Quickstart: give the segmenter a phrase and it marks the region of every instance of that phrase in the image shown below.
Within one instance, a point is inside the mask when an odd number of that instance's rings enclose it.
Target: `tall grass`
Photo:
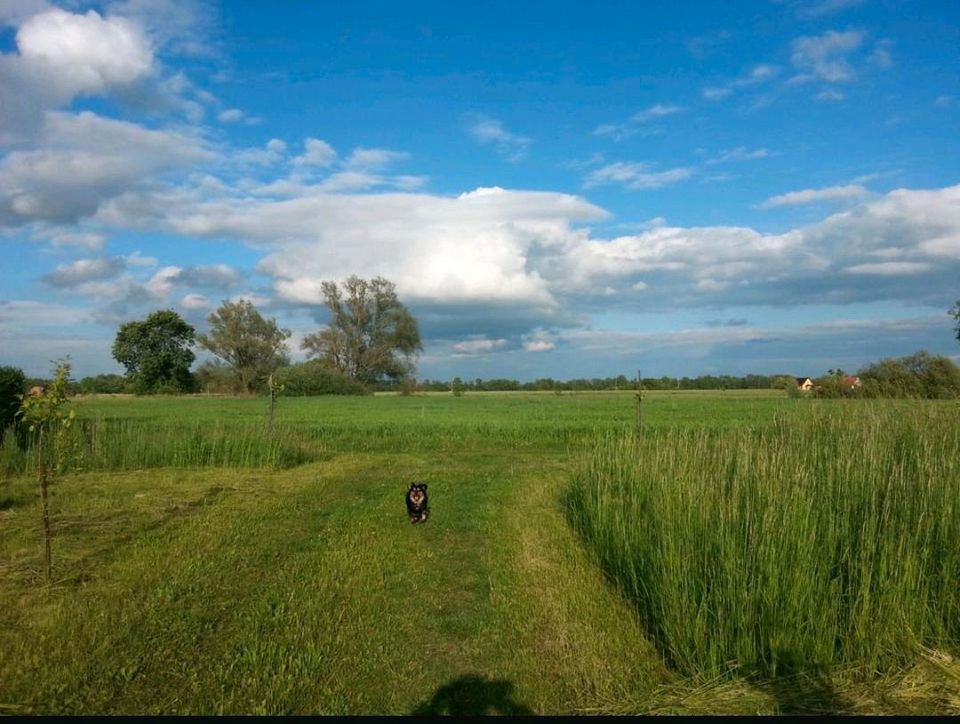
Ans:
[[[123,470],[168,467],[185,468],[208,467],[254,467],[287,468],[310,460],[320,451],[317,442],[308,444],[300,434],[289,426],[268,427],[264,423],[251,421],[154,423],[136,419],[86,419],[71,427],[63,443],[66,453],[62,457],[69,470]],[[0,473],[13,474],[32,472],[36,459],[30,447],[19,447],[14,435],[6,435],[0,450]]]
[[[816,414],[758,429],[707,430],[675,429],[639,438],[607,436],[577,473],[567,499],[569,516],[610,575],[633,601],[662,652],[682,673],[711,675],[730,670],[768,675],[822,672],[839,665],[878,672],[910,661],[920,644],[957,650],[960,637],[960,416],[956,407],[933,406],[926,408],[845,408],[843,414]]]

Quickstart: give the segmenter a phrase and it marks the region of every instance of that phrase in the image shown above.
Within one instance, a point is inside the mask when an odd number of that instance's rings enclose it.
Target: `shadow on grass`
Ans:
[[[420,704],[410,713],[415,716],[439,716],[490,715],[533,716],[534,712],[513,698],[513,683],[501,680],[487,680],[477,675],[467,675],[438,688],[431,699]]]
[[[809,715],[828,714],[854,714],[854,709],[852,703],[839,694],[827,674],[805,674],[795,676],[779,677],[769,680],[752,682],[755,687],[772,697],[776,702],[779,714]]]

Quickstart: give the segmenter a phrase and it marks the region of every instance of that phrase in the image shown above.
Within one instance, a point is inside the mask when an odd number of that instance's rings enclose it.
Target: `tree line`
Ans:
[[[226,301],[208,317],[209,331],[200,334],[174,310],[159,310],[142,319],[121,324],[112,348],[114,358],[126,368],[126,375],[101,375],[80,381],[81,392],[131,391],[139,394],[178,393],[202,391],[252,394],[262,390],[279,371],[281,388],[288,381],[293,388],[308,388],[306,377],[315,378],[311,385],[358,391],[378,382],[399,381],[414,374],[414,354],[423,349],[417,321],[398,298],[394,284],[380,276],[368,281],[352,275],[342,285],[324,281],[321,290],[332,320],[327,327],[306,336],[301,345],[311,360],[306,366],[291,365],[287,344],[292,332],[281,327],[275,318],[265,318],[249,300]],[[189,370],[196,358],[193,347],[210,352],[215,360],[202,364],[194,373]]]
[[[561,380],[547,377],[525,382],[507,378],[415,381],[414,357],[422,348],[418,322],[397,296],[395,285],[380,276],[368,281],[353,275],[341,284],[325,281],[320,287],[332,320],[328,326],[303,338],[301,345],[309,361],[291,365],[287,345],[291,332],[280,327],[275,318],[265,319],[249,300],[226,301],[208,317],[210,331],[200,334],[173,310],[157,310],[145,319],[121,324],[113,346],[113,355],[127,370],[126,375],[106,374],[86,377],[70,384],[71,392],[151,394],[169,392],[257,393],[271,383],[274,393],[302,396],[329,394],[368,394],[374,391],[449,391],[456,395],[482,391],[546,391],[561,392],[621,390],[709,390],[774,389],[797,390],[793,375],[714,375],[630,378],[625,375]],[[948,398],[960,396],[960,371],[951,359],[921,351],[899,359],[887,358],[858,370],[859,384],[849,385],[844,370],[832,370],[815,381],[814,397],[909,397]],[[0,387],[18,390],[44,384],[44,380],[25,378],[17,368],[2,368]],[[194,345],[213,354],[215,359],[189,370],[195,360]],[[954,333],[960,341],[960,299],[949,312],[956,322]],[[0,404],[0,418],[9,416]]]

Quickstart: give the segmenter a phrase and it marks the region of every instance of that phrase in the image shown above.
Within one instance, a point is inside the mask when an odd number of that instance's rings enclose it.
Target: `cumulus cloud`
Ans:
[[[580,324],[576,316],[593,309],[629,306],[656,309],[725,305],[844,303],[860,300],[923,300],[950,293],[960,254],[960,187],[926,191],[902,190],[872,197],[860,186],[786,193],[770,205],[784,205],[841,199],[851,203],[846,210],[815,224],[774,234],[738,226],[676,227],[662,220],[637,233],[611,238],[596,237],[580,225],[604,219],[605,211],[574,195],[487,188],[453,197],[422,193],[333,194],[316,192],[289,199],[240,198],[157,200],[138,198],[130,208],[117,198],[99,220],[123,224],[128,213],[142,214],[153,202],[164,229],[189,237],[232,238],[269,249],[256,268],[271,279],[275,297],[282,304],[322,308],[321,283],[354,274],[388,276],[435,333],[453,334],[471,328],[486,339],[508,338],[504,330],[509,320],[512,336],[534,329]],[[622,181],[634,179],[631,168]]]
[[[212,304],[208,297],[197,293],[189,293],[182,298],[179,303],[182,308],[193,311],[204,310],[212,307]]]
[[[506,347],[509,342],[505,339],[481,339],[462,340],[451,347],[455,355],[464,356],[470,356],[492,352]]]
[[[241,282],[243,277],[237,269],[225,264],[186,267],[168,266],[157,271],[146,284],[146,288],[155,295],[160,296],[166,295],[176,286],[183,286],[225,290],[232,288]]]
[[[41,144],[35,149],[10,151],[0,162],[0,225],[14,226],[29,222],[43,221],[61,224],[74,222],[95,213],[105,200],[142,182],[154,182],[159,174],[216,158],[200,138],[176,131],[152,130],[124,121],[109,119],[85,111],[80,113],[48,112],[42,129]]]
[[[540,329],[538,329],[523,337],[522,347],[523,351],[535,353],[551,351],[557,347],[557,338],[556,334]]]
[[[768,199],[759,206],[762,208],[803,205],[824,201],[846,201],[859,199],[870,193],[862,185],[852,184],[853,185],[838,186],[816,189],[806,189],[787,193],[775,196]]]
[[[53,9],[28,18],[20,27],[15,37],[21,60],[43,69],[49,77],[67,85],[74,94],[101,94],[112,87],[128,85],[148,75],[153,67],[153,54],[149,41],[139,26],[123,17],[102,17],[92,9],[84,15]]]
[[[337,153],[331,145],[322,139],[308,138],[304,142],[304,153],[293,160],[294,165],[299,166],[312,166],[324,168],[332,165],[337,160]]]
[[[49,286],[61,288],[75,287],[86,282],[105,279],[115,276],[125,268],[126,264],[122,258],[97,258],[93,259],[80,259],[70,264],[57,266],[55,270],[43,276],[41,280]]]
[[[15,37],[16,52],[0,54],[0,142],[8,143],[32,136],[42,124],[44,112],[65,106],[77,97],[105,95],[126,91],[153,78],[156,74],[152,44],[140,26],[127,18],[101,15],[92,9],[84,14],[67,12],[58,8],[43,8],[34,14],[7,16],[19,24]]]

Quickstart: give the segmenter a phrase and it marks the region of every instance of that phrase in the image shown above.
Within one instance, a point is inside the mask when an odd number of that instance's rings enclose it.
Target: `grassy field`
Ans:
[[[0,713],[622,713],[959,712],[960,698],[955,624],[907,647],[902,632],[913,619],[884,619],[901,651],[865,663],[857,656],[776,670],[748,664],[720,671],[711,662],[728,655],[726,605],[734,608],[747,593],[729,588],[704,623],[688,619],[706,656],[703,662],[679,660],[638,589],[625,584],[639,552],[629,536],[600,534],[600,521],[616,519],[610,530],[633,531],[697,519],[727,501],[743,508],[753,489],[771,511],[784,492],[771,479],[798,460],[789,435],[778,444],[772,430],[817,430],[818,419],[855,420],[867,416],[921,421],[913,455],[930,474],[926,513],[901,519],[897,534],[934,514],[927,539],[957,542],[947,525],[957,504],[956,454],[941,464],[944,440],[924,429],[956,433],[955,409],[939,404],[790,400],[773,393],[647,393],[641,440],[623,435],[636,429],[636,402],[632,393],[422,395],[402,397],[280,399],[271,428],[264,399],[94,397],[77,403],[79,472],[62,473],[53,486],[55,584],[43,584],[39,516],[29,460],[7,442],[0,457]],[[850,472],[855,510],[900,456],[871,452],[833,470],[828,487],[787,498],[789,515],[847,493],[837,487]],[[636,493],[654,478],[601,475],[615,490],[597,493],[604,459],[626,470],[656,468],[662,498],[642,505]],[[429,482],[433,515],[426,525],[409,525],[402,495],[413,478]],[[686,568],[677,560],[665,576],[697,586],[710,571],[694,558]],[[742,471],[723,455],[748,449],[779,464],[764,472],[749,455],[740,455]],[[874,526],[842,532],[871,545],[889,530]],[[667,484],[703,458],[698,475],[673,490]],[[895,542],[883,548],[890,557],[912,546]],[[944,577],[958,558],[943,554]],[[762,551],[774,546],[766,528]],[[649,518],[654,501],[663,512]]]

